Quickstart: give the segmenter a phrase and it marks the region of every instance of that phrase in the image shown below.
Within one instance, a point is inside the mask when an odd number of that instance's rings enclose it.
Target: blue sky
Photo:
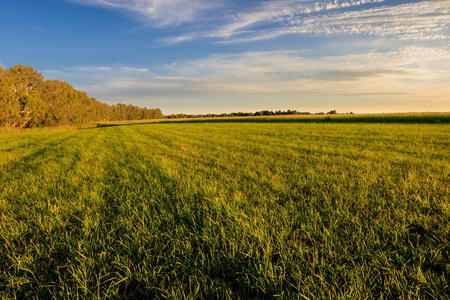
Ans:
[[[63,80],[103,102],[111,104],[120,102],[151,108],[160,107],[164,114],[177,113],[212,113],[288,109],[317,112],[335,109],[339,112],[370,112],[450,111],[450,0],[425,1],[355,0],[269,0],[265,1],[211,0],[2,0],[0,7],[0,60],[5,68],[18,64],[29,65],[41,72],[45,78]]]

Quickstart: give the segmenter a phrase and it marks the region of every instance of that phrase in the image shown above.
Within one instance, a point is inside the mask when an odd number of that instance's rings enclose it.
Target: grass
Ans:
[[[148,298],[167,299],[450,299],[450,156],[450,124],[336,124],[289,122],[214,122],[207,123],[160,123],[94,127],[81,130],[44,130],[0,135],[0,297],[7,299],[37,298],[132,299]]]
[[[177,122],[200,123],[224,123],[222,122],[241,123],[373,123],[418,124],[450,124],[450,112],[426,112],[424,113],[397,113],[375,114],[331,114],[291,115],[269,116],[248,117],[204,118],[191,118],[162,120],[136,121],[133,123],[142,122]],[[97,124],[106,126],[119,123],[105,122],[101,122]],[[132,124],[123,120],[121,124]]]

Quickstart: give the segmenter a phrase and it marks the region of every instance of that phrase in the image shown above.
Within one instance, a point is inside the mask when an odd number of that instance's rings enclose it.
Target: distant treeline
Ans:
[[[190,118],[208,118],[237,117],[242,117],[261,116],[265,116],[288,115],[310,115],[310,112],[301,112],[294,110],[281,111],[281,110],[276,111],[262,110],[264,111],[250,112],[240,112],[232,113],[210,114],[200,114],[196,115],[190,114],[172,114],[166,117],[169,119]],[[332,112],[337,113],[333,111]]]
[[[181,121],[184,123],[350,123],[393,124],[450,124],[450,112],[433,112],[411,113],[391,113],[363,114],[343,113],[339,114],[334,111],[324,113],[323,112],[298,116],[276,117],[266,116],[262,117],[234,118],[213,118],[179,119],[159,121],[160,122],[176,122]]]
[[[17,65],[5,70],[0,65],[0,126],[10,128],[45,127],[65,125],[72,125],[100,121],[108,121],[154,119],[164,118],[160,109],[149,109],[126,104],[108,105],[88,96],[85,92],[78,91],[69,84],[58,80],[44,80],[42,75],[29,66]]]

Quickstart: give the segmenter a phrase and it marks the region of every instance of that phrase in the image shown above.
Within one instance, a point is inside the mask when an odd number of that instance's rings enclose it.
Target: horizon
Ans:
[[[436,112],[450,111],[450,0],[429,1],[349,0],[320,1],[300,0],[239,1],[173,0],[50,0],[22,1],[6,0],[3,4],[3,16],[0,20],[0,38],[4,41],[0,46],[0,60],[5,69],[18,64],[31,66],[48,79],[57,79],[66,82],[102,102],[109,104],[121,103],[151,108],[160,108],[164,115],[177,114],[212,114],[261,111],[295,110],[315,113],[335,110],[339,113],[353,112],[359,114],[375,113]]]

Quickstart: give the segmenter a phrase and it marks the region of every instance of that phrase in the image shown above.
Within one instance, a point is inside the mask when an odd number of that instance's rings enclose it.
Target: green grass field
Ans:
[[[384,299],[450,299],[450,124],[403,124],[264,122],[255,122],[187,122],[136,124],[120,124],[75,130],[40,130],[0,134],[0,299],[20,299],[80,298],[85,299]]]

